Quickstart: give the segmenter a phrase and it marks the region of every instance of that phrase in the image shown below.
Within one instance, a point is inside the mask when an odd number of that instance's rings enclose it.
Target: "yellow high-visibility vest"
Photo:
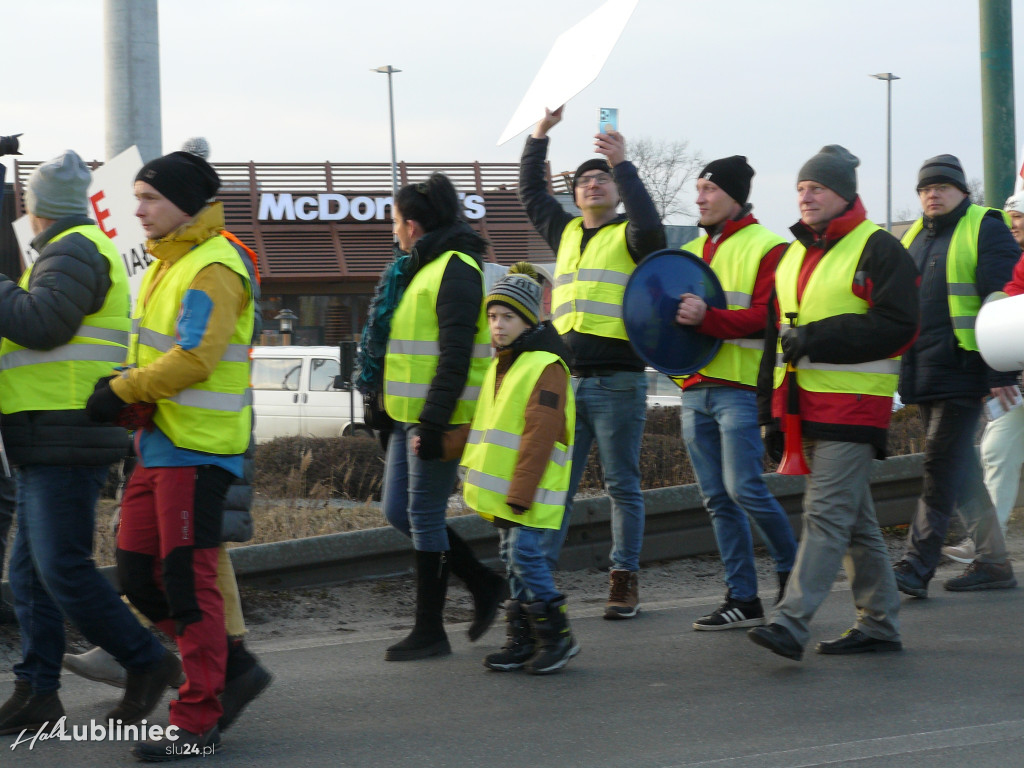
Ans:
[[[250,297],[247,307],[239,316],[225,352],[208,378],[183,390],[172,397],[158,400],[153,418],[156,425],[179,448],[221,455],[237,455],[245,452],[250,440],[252,414],[249,351],[254,320],[254,309],[249,276],[237,252],[225,238],[218,236],[204,241],[163,271],[159,281],[154,281],[160,271],[155,264],[144,274],[133,323],[129,362],[142,367],[151,364],[176,345],[176,325],[183,297],[200,271],[216,262],[234,271],[244,282]]]
[[[780,307],[781,324],[774,371],[774,386],[779,389],[787,372],[782,359],[781,335],[790,324],[785,314],[797,312],[797,325],[806,325],[822,319],[843,314],[866,314],[869,303],[852,292],[856,270],[868,239],[880,228],[865,219],[825,254],[808,280],[801,300],[797,301],[797,285],[806,250],[799,241],[792,243],[783,256],[776,271],[776,293]],[[805,357],[797,361],[796,380],[802,391],[892,397],[898,385],[899,356],[856,364],[815,363]]]
[[[85,317],[69,342],[52,350],[30,350],[4,338],[0,347],[0,409],[6,414],[24,411],[72,410],[84,408],[97,380],[112,375],[115,367],[123,364],[127,358],[130,328],[130,296],[126,271],[120,255],[112,242],[96,225],[83,225],[67,229],[49,242],[55,242],[72,234],[80,234],[93,242],[109,264],[110,287],[100,309]],[[19,285],[27,291],[32,271],[32,265],[21,276]]]
[[[730,235],[716,250],[710,265],[721,283],[729,310],[749,309],[761,261],[771,250],[784,242],[780,237],[759,224],[750,224]],[[755,388],[764,344],[762,339],[724,339],[718,352],[709,364],[698,372],[703,375],[714,379],[732,381]],[[704,235],[681,247],[701,259],[708,236]]]
[[[957,223],[951,238],[946,260],[947,295],[949,311],[955,336],[959,346],[968,351],[978,351],[975,335],[975,320],[984,298],[979,295],[976,280],[978,253],[978,244],[981,222],[990,211],[998,211],[1009,227],[1009,213],[971,204]],[[919,218],[902,237],[902,244],[908,248],[923,228],[923,219]]]
[[[629,253],[625,236],[627,222],[610,224],[599,229],[588,242],[581,254],[581,247],[583,234],[582,217],[571,220],[563,232],[556,258],[556,266],[551,297],[553,326],[561,334],[573,331],[623,340],[627,340],[622,314],[622,304],[625,287],[636,265]]]
[[[561,524],[570,477],[575,428],[575,405],[568,369],[560,357],[548,352],[530,351],[521,353],[505,374],[496,396],[494,390],[498,360],[492,362],[483,381],[481,394],[461,463],[466,469],[463,491],[466,504],[486,519],[502,518],[537,528],[558,529]],[[544,369],[556,360],[564,367],[566,380],[565,432],[555,444],[530,506],[524,514],[516,515],[507,504],[507,496],[517,462],[529,399]]]
[[[480,273],[481,301],[468,376],[449,424],[470,423],[480,391],[480,385],[491,357],[490,336],[483,299],[483,273],[478,263],[472,258],[456,251],[448,251],[432,260],[415,274],[394,313],[385,357],[384,380],[384,406],[389,416],[396,421],[410,423],[418,422],[440,359],[440,335],[436,305],[443,275],[450,259],[459,258]]]

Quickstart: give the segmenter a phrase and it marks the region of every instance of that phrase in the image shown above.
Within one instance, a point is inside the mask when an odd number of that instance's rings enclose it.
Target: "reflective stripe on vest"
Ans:
[[[467,378],[449,422],[453,424],[469,423],[472,419],[480,392],[480,385],[491,358],[490,336],[483,299],[483,273],[478,263],[471,257],[456,251],[448,251],[432,260],[415,274],[393,315],[385,360],[384,406],[388,414],[397,421],[409,423],[418,422],[438,366],[440,356],[439,329],[436,304],[445,270],[451,258],[458,258],[475,269],[480,275],[480,307]]]
[[[145,368],[174,347],[177,321],[183,297],[201,270],[215,263],[221,264],[238,275],[246,287],[250,300],[238,318],[227,348],[208,378],[189,387],[173,396],[158,400],[154,422],[176,447],[222,455],[236,455],[244,452],[249,442],[251,427],[251,399],[248,352],[254,320],[254,311],[249,275],[237,252],[226,239],[219,236],[206,240],[162,272],[156,264],[145,272],[142,285],[134,322],[129,362]]]
[[[138,318],[134,318],[132,322],[132,332],[138,335],[139,343],[153,348],[163,353],[173,348],[178,342],[175,336],[159,333],[151,329],[140,327]],[[229,344],[220,360],[228,362],[247,362],[249,358],[250,345],[243,345]]]
[[[806,250],[799,242],[792,243],[783,256],[776,271],[776,291],[782,317],[774,371],[774,386],[779,389],[787,371],[782,361],[781,334],[789,325],[786,313],[798,312],[798,326],[842,314],[866,314],[869,304],[852,292],[857,268],[868,240],[880,228],[866,219],[846,235],[823,256],[808,280],[801,300],[797,302],[797,285]],[[806,356],[797,361],[796,376],[799,387],[805,391],[892,397],[898,383],[899,357],[856,364],[831,364],[811,362]]]
[[[481,395],[461,463],[467,470],[463,485],[465,503],[486,519],[503,518],[536,528],[557,529],[561,526],[570,477],[575,426],[575,406],[568,369],[558,356],[548,352],[530,351],[519,355],[505,374],[499,390],[495,395],[497,360],[491,364],[483,381]],[[506,501],[517,463],[527,407],[532,393],[545,368],[558,361],[564,369],[566,380],[565,431],[553,448],[528,510],[522,515],[514,514]]]
[[[709,265],[718,278],[725,294],[728,310],[749,309],[761,261],[771,250],[784,242],[781,238],[759,224],[750,224],[733,233],[720,244]],[[744,339],[724,339],[718,352],[710,363],[698,372],[702,375],[716,380],[732,381],[751,387],[756,387],[758,370],[763,352],[763,339]],[[702,258],[705,242],[709,238],[705,235],[684,245],[682,249]]]
[[[1009,227],[1009,216],[1006,212],[971,204],[957,223],[951,238],[946,258],[946,274],[948,307],[954,334],[960,347],[969,351],[978,351],[974,328],[976,317],[984,299],[978,293],[976,278],[979,239],[981,222],[992,211],[998,212]],[[923,219],[919,218],[903,236],[902,243],[908,249],[923,227]]]
[[[626,221],[601,227],[591,238],[581,254],[581,247],[583,234],[582,218],[571,220],[563,232],[556,258],[556,265],[552,291],[552,324],[561,335],[573,331],[623,340],[627,339],[622,318],[622,304],[625,286],[636,265],[629,253],[625,237]]]
[[[115,374],[113,368],[124,363],[128,353],[130,299],[127,275],[122,258],[113,243],[94,224],[69,228],[49,242],[56,242],[72,234],[79,234],[92,242],[109,265],[110,287],[100,309],[84,318],[71,339],[65,344],[50,350],[30,350],[5,338],[0,345],[0,407],[3,413],[82,409],[98,379]],[[33,268],[28,266],[18,283],[22,289],[28,290]]]

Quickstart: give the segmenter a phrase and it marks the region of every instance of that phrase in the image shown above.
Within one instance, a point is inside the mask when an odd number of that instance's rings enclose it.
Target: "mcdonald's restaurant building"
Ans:
[[[291,343],[333,345],[359,337],[379,275],[393,257],[391,170],[390,163],[213,163],[223,182],[218,198],[224,205],[227,227],[258,254],[263,296],[264,343],[281,343],[279,315],[285,308],[295,314]],[[506,266],[521,260],[551,263],[555,255],[533,228],[517,198],[518,163],[401,163],[398,167],[399,185],[424,181],[436,170],[448,175],[459,192],[466,220],[490,243],[485,259]],[[17,162],[11,199],[5,200],[0,245],[6,259],[18,249],[9,245],[11,220],[24,214],[23,185],[39,162]],[[556,176],[551,191],[571,202],[565,176]],[[7,275],[17,274],[21,267],[3,264]]]

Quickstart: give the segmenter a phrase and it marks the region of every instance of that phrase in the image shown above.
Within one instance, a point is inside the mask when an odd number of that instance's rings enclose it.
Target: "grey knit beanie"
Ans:
[[[66,150],[62,155],[43,164],[35,169],[26,182],[25,207],[28,212],[41,218],[57,220],[63,217],[77,215],[87,215],[88,211],[87,191],[91,181],[91,172],[74,150]]]
[[[954,185],[966,194],[970,194],[962,166],[958,158],[949,154],[942,154],[928,159],[923,163],[919,171],[917,189],[934,184],[949,183]]]
[[[827,145],[803,165],[799,172],[797,182],[806,181],[815,181],[832,190],[850,203],[857,197],[856,167],[859,166],[859,159],[841,145]]]
[[[499,304],[510,308],[523,318],[529,325],[534,326],[538,324],[541,310],[542,290],[537,272],[533,266],[525,261],[513,265],[506,274],[496,281],[487,296],[485,305],[488,309],[493,304]]]

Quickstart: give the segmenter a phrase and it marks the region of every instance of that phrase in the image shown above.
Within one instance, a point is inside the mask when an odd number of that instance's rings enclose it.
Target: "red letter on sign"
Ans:
[[[104,223],[105,219],[110,218],[110,212],[106,209],[100,209],[99,204],[104,198],[104,192],[100,191],[90,197],[97,224],[103,233],[112,239],[118,235],[116,229],[112,229],[108,230]]]

